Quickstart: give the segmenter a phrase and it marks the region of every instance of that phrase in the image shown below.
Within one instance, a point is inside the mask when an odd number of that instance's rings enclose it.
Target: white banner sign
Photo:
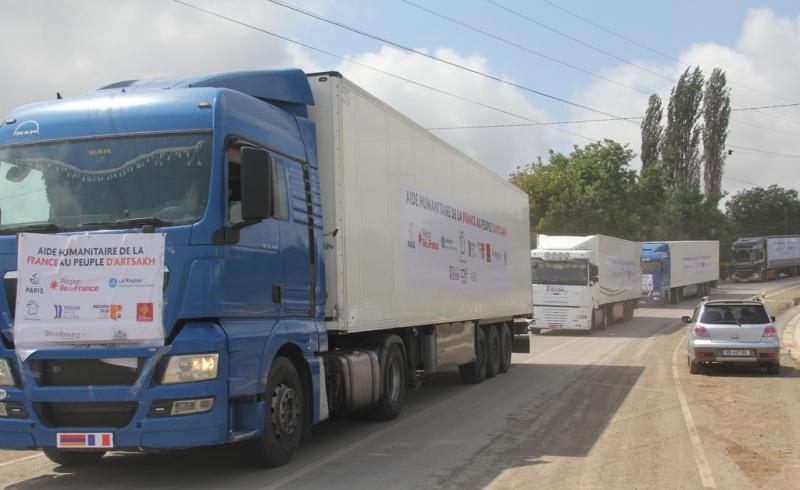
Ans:
[[[90,234],[67,236],[21,233],[19,237],[17,293],[14,326],[14,339],[17,349],[29,353],[42,348],[61,348],[84,345],[109,344],[163,345],[163,292],[165,239],[163,234]]]
[[[642,274],[642,290],[645,292],[649,292],[653,291],[654,287],[653,274]]]
[[[800,258],[800,238],[796,237],[782,237],[778,238],[767,238],[767,253],[770,261],[781,260],[795,260]]]
[[[405,228],[403,234],[405,241],[405,265],[406,285],[411,288],[421,288],[475,291],[494,291],[509,289],[508,246],[507,230],[502,224],[492,222],[455,205],[418,191],[404,190]]]

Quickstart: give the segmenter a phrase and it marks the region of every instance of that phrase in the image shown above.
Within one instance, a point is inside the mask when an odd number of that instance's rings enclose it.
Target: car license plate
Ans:
[[[751,357],[752,355],[750,350],[740,349],[734,349],[730,350],[722,350],[722,356],[729,357]]]
[[[57,433],[57,448],[88,448],[86,449],[96,448],[109,449],[114,447],[113,440],[113,433],[109,432],[97,433],[80,433],[73,432],[69,433]]]

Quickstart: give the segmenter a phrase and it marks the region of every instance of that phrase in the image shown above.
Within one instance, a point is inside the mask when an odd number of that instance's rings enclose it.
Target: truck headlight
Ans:
[[[162,384],[166,384],[187,383],[217,379],[219,353],[207,353],[205,354],[179,355],[170,357],[162,377]]]
[[[16,384],[9,360],[7,359],[0,358],[0,386],[15,386]]]

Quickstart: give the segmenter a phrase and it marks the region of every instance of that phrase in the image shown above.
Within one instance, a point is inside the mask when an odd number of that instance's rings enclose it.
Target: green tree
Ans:
[[[656,93],[649,96],[648,106],[644,118],[641,124],[641,151],[640,155],[642,163],[643,170],[657,163],[659,159],[659,155],[663,138],[664,132],[662,124],[663,112],[661,99]]]
[[[628,167],[635,155],[629,148],[611,140],[580,147],[576,146],[568,156],[551,150],[547,164],[541,161],[518,168],[510,177],[510,181],[529,194],[532,235],[540,233],[559,235],[586,235],[599,233],[630,239],[640,239],[640,219],[636,203],[639,197],[636,172]]]
[[[699,145],[702,132],[702,126],[699,121],[703,96],[703,73],[697,66],[692,70],[690,66],[681,76],[676,86],[672,89],[667,114],[667,122],[661,154],[663,162],[670,170],[673,184],[676,189],[680,189],[688,187],[699,187],[700,175]]]
[[[730,90],[727,86],[725,73],[720,68],[715,68],[705,85],[705,92],[703,100],[703,118],[704,122],[703,139],[704,188],[707,201],[712,201],[716,205],[722,197],[721,182],[726,156],[725,144],[729,133],[728,126],[731,111],[730,106]]]
[[[737,237],[785,234],[800,234],[800,201],[797,190],[783,188],[776,185],[772,185],[767,188],[757,187],[739,191],[725,204],[726,213],[732,224],[732,230]]]

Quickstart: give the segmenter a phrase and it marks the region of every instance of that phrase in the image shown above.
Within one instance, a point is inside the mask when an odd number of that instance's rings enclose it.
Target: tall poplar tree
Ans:
[[[661,154],[662,160],[667,167],[674,186],[678,188],[699,188],[700,176],[700,166],[699,147],[702,131],[702,126],[699,122],[703,97],[703,75],[698,66],[693,69],[689,67],[681,76],[676,86],[672,89],[667,114],[667,122]]]
[[[726,140],[729,133],[728,126],[731,111],[730,106],[730,90],[727,86],[725,73],[720,68],[715,68],[705,85],[705,92],[703,102],[703,119],[704,123],[703,140],[704,191],[706,199],[716,204],[721,198],[721,181],[727,152],[725,148]]]

